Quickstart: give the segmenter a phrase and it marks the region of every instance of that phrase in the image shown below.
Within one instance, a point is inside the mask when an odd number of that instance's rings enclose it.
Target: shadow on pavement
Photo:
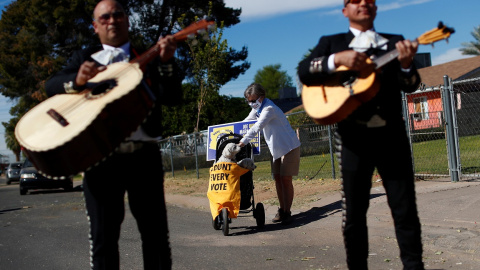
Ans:
[[[285,225],[279,223],[277,224],[265,224],[264,228],[259,228],[256,226],[233,226],[230,228],[237,230],[242,230],[238,232],[231,232],[230,235],[234,236],[254,234],[255,233],[269,231],[275,231],[288,229],[300,227],[308,224],[322,219],[342,211],[342,204],[340,200],[321,207],[313,207],[307,211],[292,215],[293,221],[291,224]],[[378,197],[385,196],[385,193],[380,193],[376,194],[371,194],[370,199]]]

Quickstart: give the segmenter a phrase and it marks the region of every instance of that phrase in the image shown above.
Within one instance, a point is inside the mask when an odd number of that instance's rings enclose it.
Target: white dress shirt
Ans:
[[[110,64],[114,62],[122,62],[120,61],[128,62],[130,58],[130,42],[128,42],[123,45],[119,47],[113,47],[109,45],[101,44],[104,50],[96,53],[92,55],[92,59],[93,58],[101,63],[103,60],[106,64]],[[159,138],[153,138],[148,135],[143,129],[140,124],[136,131],[133,132],[125,141],[155,141]],[[113,57],[106,52],[111,52],[116,51],[120,52],[120,57]]]
[[[240,141],[245,144],[250,142],[260,130],[263,130],[263,134],[266,142],[273,157],[273,160],[280,158],[292,150],[300,146],[300,142],[295,132],[290,125],[286,117],[280,108],[273,103],[270,99],[264,98],[261,106],[258,111],[253,109],[243,121],[256,120],[258,121],[251,127]]]

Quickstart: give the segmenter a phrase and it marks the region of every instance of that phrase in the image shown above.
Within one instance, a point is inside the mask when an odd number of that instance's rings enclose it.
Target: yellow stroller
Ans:
[[[254,187],[253,182],[253,172],[241,167],[235,163],[224,162],[214,163],[210,170],[209,185],[207,195],[209,199],[212,216],[212,225],[215,230],[222,230],[226,237],[229,233],[229,223],[231,223],[233,218],[237,218],[239,213],[248,213],[252,212],[258,228],[262,228],[265,223],[265,211],[262,203],[255,204],[253,192]],[[238,144],[242,136],[234,133],[230,133],[222,136],[217,140],[216,155],[216,162],[220,157],[223,150],[228,143],[233,143]],[[253,158],[252,146],[247,143],[236,156],[237,161],[247,158]]]

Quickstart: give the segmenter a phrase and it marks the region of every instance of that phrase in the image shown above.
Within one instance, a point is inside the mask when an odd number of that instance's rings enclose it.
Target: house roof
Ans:
[[[480,56],[475,56],[477,57],[472,57],[453,61],[438,65],[422,68],[418,70],[420,74],[422,83],[424,87],[432,87],[444,84],[444,76],[446,75],[452,78],[452,80],[465,79],[473,77],[480,75]]]
[[[293,109],[297,107],[302,104],[302,102],[301,97],[296,97],[294,98],[290,98],[276,99],[272,99],[272,100],[284,113],[284,114],[289,112]]]

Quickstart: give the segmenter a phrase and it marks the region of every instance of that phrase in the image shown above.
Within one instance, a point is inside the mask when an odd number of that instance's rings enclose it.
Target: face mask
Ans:
[[[251,108],[257,110],[260,108],[261,104],[261,102],[259,102],[259,98],[260,99],[259,97],[255,102],[250,102],[248,103]]]

